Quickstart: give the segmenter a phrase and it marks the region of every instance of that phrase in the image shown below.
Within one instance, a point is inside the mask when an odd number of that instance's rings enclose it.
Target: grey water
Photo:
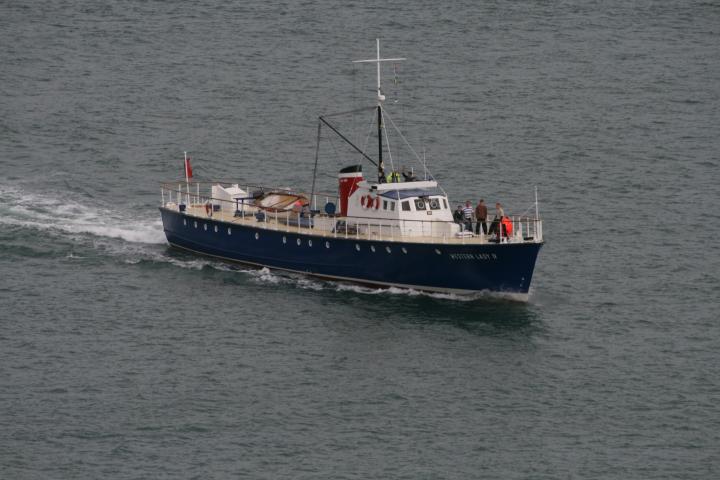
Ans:
[[[129,1],[0,2],[0,475],[1,479],[63,478],[530,478],[707,479],[720,477],[720,329],[718,319],[720,276],[720,4],[712,1],[501,2],[484,0],[369,2],[179,2]],[[182,151],[189,151],[198,179],[237,178],[241,181],[310,187],[318,115],[373,104],[374,68],[350,62],[375,56],[375,37],[382,38],[382,54],[408,60],[383,66],[388,110],[453,200],[501,201],[511,214],[531,208],[537,185],[545,236],[528,303],[363,288],[243,268],[174,251],[166,245],[159,219],[160,181],[182,178]],[[358,160],[330,138],[321,153],[321,179],[331,189],[338,168]]]

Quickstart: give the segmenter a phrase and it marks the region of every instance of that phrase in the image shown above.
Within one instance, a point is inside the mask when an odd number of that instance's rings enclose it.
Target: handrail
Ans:
[[[198,198],[201,200],[194,203],[199,204],[203,204],[209,201],[222,202],[234,206],[235,202],[230,200],[222,199],[208,195],[201,195],[198,197],[197,193],[190,191],[190,198]],[[408,221],[430,223],[454,223],[453,221],[445,220],[426,220],[402,219],[402,221]],[[396,219],[389,218],[387,219],[379,219],[376,217],[354,216],[350,218],[357,219],[383,221],[391,221]],[[167,192],[175,194],[181,194],[184,198],[187,194],[187,192],[181,189],[174,189],[164,188],[162,192]],[[518,220],[535,220],[535,216],[525,215],[505,215]],[[251,206],[263,210],[267,210],[264,207],[245,203],[245,206]],[[327,198],[330,197],[326,194],[317,193],[314,197],[323,196]],[[334,215],[338,218],[345,218],[338,215]],[[338,198],[338,196],[334,194],[333,198]],[[325,215],[327,214],[321,213],[319,215]],[[278,211],[286,211],[284,209]]]
[[[211,195],[201,195],[199,186],[204,184],[212,186],[220,184],[219,182],[178,182],[166,183],[161,183],[161,195],[164,208],[177,201],[178,209],[183,210],[190,215],[202,218],[202,214],[198,214],[197,209],[204,206],[214,212],[216,205],[223,212],[231,211],[234,217],[255,217],[256,212],[264,212],[263,218],[257,217],[265,228],[289,231],[291,226],[300,229],[309,227],[314,229],[314,222],[320,221],[327,230],[315,229],[314,234],[337,236],[344,233],[345,238],[351,235],[358,239],[362,237],[383,239],[392,241],[401,240],[413,241],[413,237],[429,238],[432,244],[438,239],[443,243],[453,240],[461,243],[483,241],[489,241],[486,234],[466,234],[461,226],[460,233],[454,225],[454,221],[446,220],[381,218],[360,216],[345,217],[326,214],[315,210],[308,215],[290,208],[273,211],[240,199],[232,200],[216,198]],[[507,215],[511,222],[513,232],[509,235],[503,235],[500,239],[502,243],[542,242],[542,220],[523,213],[523,215]],[[338,201],[338,195],[318,193],[309,198],[310,205],[317,205],[318,197],[324,197],[325,203],[332,199]],[[268,189],[268,187],[257,187],[272,191],[293,192],[289,189]],[[233,183],[228,185],[237,185],[249,192],[251,186]],[[297,225],[291,225],[291,219],[295,220],[297,214]],[[303,222],[301,218],[309,218],[308,222]]]
[[[160,182],[161,188],[177,191],[179,184],[181,190],[187,186],[194,187],[206,185],[211,187],[216,185],[226,187],[237,185],[250,193],[254,190],[260,189],[266,192],[282,192],[290,194],[296,194],[309,195],[309,193],[299,190],[286,187],[279,187],[264,185],[256,185],[235,181],[229,181],[225,180],[219,181],[193,181],[187,182],[182,180],[174,182],[168,181]],[[338,197],[337,193],[323,192],[315,192],[314,196],[323,196]],[[188,192],[184,191],[181,193],[185,194]]]

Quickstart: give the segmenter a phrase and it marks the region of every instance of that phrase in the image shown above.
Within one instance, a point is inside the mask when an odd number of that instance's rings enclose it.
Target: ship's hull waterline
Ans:
[[[164,229],[168,242],[175,247],[233,262],[378,287],[398,287],[423,291],[462,294],[494,293],[515,300],[526,301],[537,256],[543,243],[451,243],[425,243],[385,239],[373,239],[326,235],[315,233],[310,229],[290,232],[266,228],[262,225],[242,224],[210,218],[202,218],[160,207]]]

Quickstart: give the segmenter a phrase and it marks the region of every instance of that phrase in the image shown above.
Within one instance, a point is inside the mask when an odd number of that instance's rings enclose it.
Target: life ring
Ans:
[[[377,210],[380,205],[380,201],[379,197],[375,197],[370,194],[366,195],[360,196],[360,202],[361,206],[365,209],[373,209]]]
[[[380,203],[379,197],[374,197],[369,194],[361,197],[361,204],[363,208],[368,209],[373,209],[378,210]]]

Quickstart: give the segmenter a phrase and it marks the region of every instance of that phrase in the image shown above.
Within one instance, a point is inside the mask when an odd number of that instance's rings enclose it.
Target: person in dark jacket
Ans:
[[[481,228],[483,233],[484,234],[488,234],[487,222],[487,207],[484,203],[484,199],[481,199],[475,209],[475,215],[477,223],[475,229],[475,233],[479,235]]]
[[[464,225],[464,216],[463,209],[462,205],[458,205],[456,210],[455,210],[453,214],[453,218],[454,222],[460,225]]]

